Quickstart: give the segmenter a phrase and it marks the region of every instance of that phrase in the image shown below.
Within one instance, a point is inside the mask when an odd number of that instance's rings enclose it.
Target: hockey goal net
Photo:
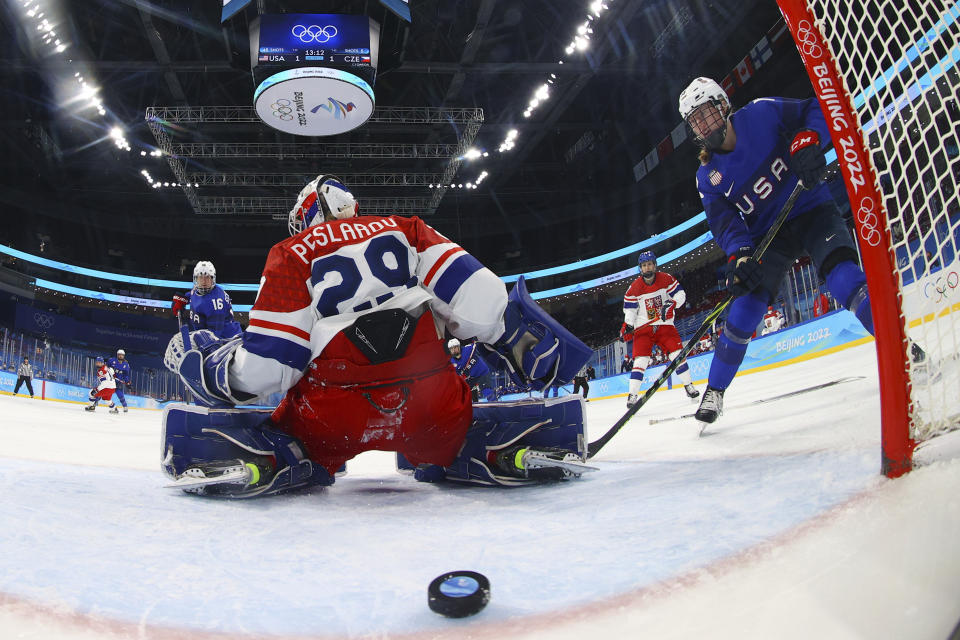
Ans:
[[[960,257],[960,206],[958,202],[960,105],[957,98],[960,85],[960,7],[955,0],[857,0],[778,0],[827,120],[846,184],[871,298],[876,337],[882,409],[883,472],[896,477],[910,469],[915,445],[960,426]]]

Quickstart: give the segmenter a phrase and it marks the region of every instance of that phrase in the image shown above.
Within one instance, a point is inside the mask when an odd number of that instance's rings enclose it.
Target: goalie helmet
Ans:
[[[728,96],[721,86],[710,78],[700,77],[693,80],[679,96],[679,112],[699,144],[707,149],[718,149],[726,136],[726,127],[731,110],[731,106]]]
[[[210,292],[216,283],[216,271],[212,262],[208,261],[199,261],[194,268],[193,275],[194,289],[198,295],[204,295]],[[199,278],[205,275],[210,276],[212,280],[209,286],[201,286],[199,282]]]
[[[288,215],[288,230],[291,236],[295,236],[310,226],[332,219],[344,219],[356,216],[359,210],[359,205],[352,194],[339,178],[331,175],[320,175],[304,187],[298,195],[296,204]]]

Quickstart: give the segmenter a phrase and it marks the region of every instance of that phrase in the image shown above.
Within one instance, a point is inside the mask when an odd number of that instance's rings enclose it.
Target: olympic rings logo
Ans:
[[[291,34],[304,43],[316,42],[321,44],[327,42],[338,34],[337,28],[333,25],[329,25],[322,27],[315,25],[306,26],[297,24],[291,30]]]
[[[924,293],[927,298],[931,298],[930,289],[932,287],[938,297],[934,302],[938,303],[950,296],[953,290],[955,290],[960,283],[960,275],[956,271],[952,271],[945,276],[939,276],[932,282],[928,282],[924,288]]]
[[[880,242],[882,235],[878,227],[879,219],[874,210],[874,204],[872,198],[868,197],[864,197],[860,202],[860,207],[856,214],[856,218],[858,222],[858,231],[861,238],[870,246],[878,246]]]
[[[813,58],[819,58],[823,55],[823,51],[819,43],[819,40],[813,26],[806,20],[801,20],[798,24],[797,37],[800,48],[804,54]]]
[[[283,121],[289,121],[293,119],[291,101],[287,99],[279,99],[271,105],[271,109],[273,109],[273,116]]]
[[[55,322],[55,318],[53,316],[40,313],[35,313],[33,318],[37,326],[45,330],[51,328]]]

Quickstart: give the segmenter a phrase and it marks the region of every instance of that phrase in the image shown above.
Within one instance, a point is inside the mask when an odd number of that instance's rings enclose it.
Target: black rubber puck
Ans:
[[[459,618],[476,614],[486,606],[490,598],[490,584],[488,579],[482,574],[472,571],[452,571],[439,576],[432,581],[428,589],[428,604],[431,610],[446,617]]]

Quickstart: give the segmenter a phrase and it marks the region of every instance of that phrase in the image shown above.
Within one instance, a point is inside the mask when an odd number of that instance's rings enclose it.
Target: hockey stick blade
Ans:
[[[533,450],[529,450],[523,460],[525,468],[530,469],[557,468],[565,470],[577,475],[588,472],[600,470],[598,468],[586,465],[574,456],[573,459],[557,459]]]
[[[588,445],[588,459],[596,455],[609,441],[639,410],[669,378],[686,358],[700,339],[733,300],[734,295],[727,295],[704,320],[701,325],[676,357],[670,363],[661,375],[638,401],[605,433],[599,438]],[[803,189],[802,183],[798,182],[780,211],[773,224],[759,244],[753,257],[759,260],[764,254],[784,223],[793,206]]]
[[[251,470],[244,466],[213,477],[182,475],[172,482],[163,486],[164,488],[183,489],[187,489],[213,485],[228,484],[248,485],[253,476]]]
[[[864,376],[852,376],[842,378],[825,383],[770,397],[758,399],[750,402],[730,407],[730,409],[738,409],[783,399],[819,390],[840,384],[864,379]],[[647,423],[651,425],[695,417],[695,413],[691,413],[678,416],[673,416],[662,418],[652,418]]]

